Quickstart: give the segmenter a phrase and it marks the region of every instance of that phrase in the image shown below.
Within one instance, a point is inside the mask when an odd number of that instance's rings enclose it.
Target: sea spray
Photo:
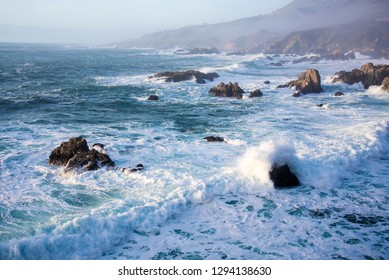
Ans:
[[[253,182],[258,182],[262,187],[269,188],[274,184],[270,181],[269,172],[274,164],[280,166],[288,163],[292,171],[298,171],[298,164],[299,160],[297,156],[294,147],[290,144],[283,140],[270,140],[260,144],[258,147],[250,147],[238,161],[239,169],[243,175],[250,179]]]

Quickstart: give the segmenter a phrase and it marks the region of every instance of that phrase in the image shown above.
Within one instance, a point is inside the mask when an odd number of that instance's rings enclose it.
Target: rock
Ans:
[[[238,83],[233,83],[225,84],[222,82],[216,87],[211,88],[209,91],[210,94],[215,96],[222,97],[231,97],[239,99],[242,99],[244,91],[239,87]]]
[[[297,91],[299,92],[295,92],[292,96],[293,97],[300,97],[304,95],[301,91]]]
[[[333,83],[342,82],[350,85],[361,82],[367,90],[371,85],[375,85],[380,86],[385,78],[389,76],[389,65],[382,65],[384,64],[374,66],[373,63],[368,63],[364,65],[359,69],[354,69],[350,72],[342,71],[338,72],[333,76],[335,76],[332,81]]]
[[[335,93],[334,96],[338,97],[343,96],[344,96],[344,93],[339,91]]]
[[[381,88],[384,90],[389,92],[389,77],[385,77],[383,81],[382,80]]]
[[[220,54],[220,51],[215,47],[211,47],[213,48],[194,48],[190,50],[189,51],[187,54],[192,55],[211,54]]]
[[[311,93],[318,93],[323,92],[323,90],[321,86],[321,78],[319,72],[315,69],[307,69],[306,72],[301,73],[297,81],[292,81],[288,83],[289,87],[291,87],[295,86],[296,90],[300,91],[304,94]]]
[[[229,56],[245,56],[245,53],[241,51],[236,51],[234,52],[230,52],[225,55]]]
[[[324,107],[324,104],[319,104],[316,106],[320,108]]]
[[[320,56],[308,56],[310,57],[304,56],[306,57],[303,57],[299,59],[293,60],[292,63],[295,64],[301,63],[305,62],[316,63],[321,60]]]
[[[268,85],[268,84],[272,83],[269,81],[265,81],[264,84]]]
[[[129,170],[130,173],[135,173],[143,170],[144,168],[143,164],[138,164],[136,167]]]
[[[220,137],[210,136],[208,136],[203,139],[207,140],[207,142],[225,142],[224,138]]]
[[[89,150],[86,140],[81,137],[71,138],[68,142],[64,142],[58,147],[52,151],[49,157],[48,163],[52,165],[65,166],[65,172],[73,170],[81,171],[85,171],[96,170],[101,168],[105,166],[114,168],[115,164],[110,158],[107,154],[98,151],[98,148],[104,148],[104,145],[100,144],[95,144],[93,149]]]
[[[220,76],[216,73],[204,73],[199,71],[190,70],[186,71],[179,71],[169,72],[171,71],[158,73],[156,75],[149,77],[152,78],[165,78],[165,82],[179,82],[191,80],[195,78],[197,83],[202,84],[203,84],[207,81],[204,80],[212,81]]]
[[[288,84],[283,84],[285,85],[281,85],[277,86],[277,89],[285,88],[289,88]]]
[[[276,66],[279,67],[284,65],[280,62],[273,62],[268,65],[270,66]]]
[[[105,147],[106,146],[100,143],[96,143],[92,145],[92,149],[96,150],[101,153],[106,154],[107,154],[106,150],[104,149]]]
[[[285,164],[281,166],[275,165],[274,164],[269,172],[270,179],[273,181],[274,187],[279,188],[292,187],[299,186],[300,184],[299,180],[296,175],[291,172],[288,165],[286,164]]]
[[[159,98],[157,95],[150,95],[148,98],[148,100],[152,101],[156,101],[160,99]]]
[[[88,171],[97,170],[105,166],[110,167],[114,167],[115,163],[112,161],[108,155],[101,153],[93,149],[83,153],[78,153],[70,159],[67,163],[65,167],[65,173],[72,170],[83,171]]]
[[[52,151],[49,157],[48,163],[52,165],[63,166],[65,166],[69,160],[73,157],[78,153],[85,153],[89,152],[89,148],[87,144],[87,141],[81,137],[76,137],[78,138],[71,138],[68,142],[64,142],[58,147]]]
[[[263,92],[262,94],[261,90],[258,89],[250,93],[249,98],[261,97],[263,96]]]

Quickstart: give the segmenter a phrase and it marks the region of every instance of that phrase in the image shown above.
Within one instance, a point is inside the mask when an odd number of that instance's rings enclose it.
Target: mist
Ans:
[[[107,1],[99,0],[95,1],[89,0],[78,1],[74,0],[61,1],[57,0],[22,0],[8,1],[0,0],[1,7],[0,14],[0,42],[69,43],[79,43],[100,44],[126,40],[132,38],[138,38],[145,34],[195,25],[210,24],[235,20],[246,17],[256,16],[260,14],[266,14],[276,11],[292,0],[277,0],[270,3],[254,0],[242,0],[238,3],[234,1],[212,0],[200,0],[192,2],[175,0],[157,1],[152,0],[136,1],[117,0]]]

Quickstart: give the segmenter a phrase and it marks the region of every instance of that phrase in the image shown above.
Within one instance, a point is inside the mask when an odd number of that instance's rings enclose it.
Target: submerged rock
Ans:
[[[299,91],[295,92],[292,96],[293,97],[300,97],[304,95],[301,91]]]
[[[152,78],[165,78],[165,82],[176,82],[189,81],[195,78],[197,83],[202,84],[206,83],[206,80],[211,81],[212,81],[220,76],[216,73],[204,73],[199,71],[189,70],[187,71],[172,71],[157,73],[156,75],[149,77]]]
[[[242,99],[244,91],[239,87],[238,83],[231,83],[225,84],[222,82],[216,87],[211,88],[209,91],[210,94],[219,97],[231,97],[239,99]]]
[[[215,136],[208,136],[203,139],[207,140],[207,142],[225,142],[224,138]]]
[[[299,186],[300,182],[296,175],[291,172],[288,165],[286,164],[285,164],[281,166],[277,165],[273,165],[270,171],[269,172],[270,179],[273,181],[274,187],[278,188],[282,188]]]
[[[273,62],[269,64],[269,66],[273,66],[280,67],[284,65],[280,62]]]
[[[148,98],[148,100],[153,101],[158,101],[159,99],[160,98],[156,95],[150,95]]]
[[[334,96],[338,97],[343,96],[344,96],[344,93],[339,91],[335,93]]]
[[[389,65],[382,65],[384,64],[377,65],[373,65],[373,63],[368,63],[364,65],[359,69],[354,69],[350,72],[342,71],[335,73],[334,77],[332,81],[333,83],[342,82],[350,85],[361,82],[366,89],[373,85],[380,86],[386,77],[389,77]]]

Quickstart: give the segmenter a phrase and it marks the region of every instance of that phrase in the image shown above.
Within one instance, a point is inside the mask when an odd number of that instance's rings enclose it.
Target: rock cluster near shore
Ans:
[[[189,70],[187,71],[172,71],[157,73],[156,75],[149,77],[152,78],[165,78],[165,82],[177,82],[188,81],[196,78],[196,82],[200,84],[205,84],[206,80],[211,81],[212,81],[220,76],[216,73],[204,73],[199,71]]]
[[[389,77],[389,65],[384,65],[382,64],[374,66],[373,63],[368,63],[364,65],[359,69],[354,69],[350,72],[344,71],[337,72],[334,76],[335,76],[332,81],[333,83],[342,82],[351,85],[357,83],[362,83],[366,89],[373,85],[379,86],[383,85],[385,89],[385,85],[383,83],[385,78]]]

